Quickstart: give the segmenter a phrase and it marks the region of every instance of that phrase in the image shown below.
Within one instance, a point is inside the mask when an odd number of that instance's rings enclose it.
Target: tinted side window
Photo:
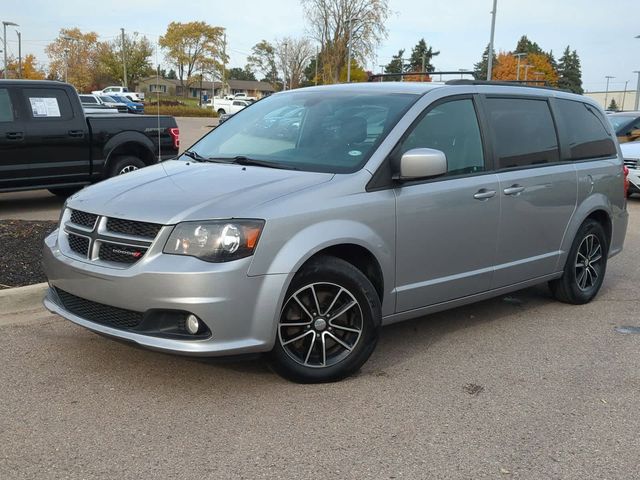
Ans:
[[[556,103],[558,115],[562,121],[569,146],[569,160],[579,160],[615,156],[617,152],[616,148],[605,127],[604,120],[596,109],[584,103],[577,101],[558,99]]]
[[[511,98],[487,98],[486,103],[490,125],[494,133],[495,147],[498,163],[498,168],[522,167],[559,161],[559,154],[557,138],[551,113],[547,102],[543,100]]]
[[[31,118],[38,121],[67,120],[73,118],[73,113],[70,101],[65,91],[61,89],[56,89],[52,88],[48,89],[26,88],[22,91],[26,103],[26,107],[31,114]]]
[[[400,149],[399,156],[414,148],[430,148],[439,150],[445,153],[449,175],[464,174],[479,172],[484,170],[484,158],[481,138],[478,121],[472,99],[463,99],[452,101],[435,106],[414,126],[412,131],[403,142]]]
[[[10,122],[14,120],[13,109],[8,90],[6,89],[0,89],[0,122]]]

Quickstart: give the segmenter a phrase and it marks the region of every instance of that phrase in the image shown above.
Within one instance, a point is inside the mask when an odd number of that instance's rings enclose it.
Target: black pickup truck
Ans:
[[[0,80],[0,192],[37,189],[45,188],[56,194],[66,196],[87,184],[153,164],[177,156],[179,147],[179,132],[175,119],[168,116],[146,116],[123,114],[107,114],[85,115],[77,93],[71,85],[53,81]]]

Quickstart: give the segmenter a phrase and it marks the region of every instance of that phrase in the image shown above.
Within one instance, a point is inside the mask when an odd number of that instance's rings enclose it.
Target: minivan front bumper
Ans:
[[[106,335],[133,342],[150,349],[195,356],[213,356],[252,353],[269,351],[274,344],[281,301],[291,276],[287,274],[277,275],[247,276],[251,258],[218,264],[205,262],[195,258],[156,253],[148,255],[129,268],[116,269],[81,261],[64,255],[58,246],[56,230],[44,240],[43,264],[50,286],[43,303],[47,309],[79,325]],[[180,311],[194,314],[206,324],[212,334],[207,339],[170,338],[118,328],[81,317],[66,309],[56,290],[61,290],[77,297],[106,306],[142,313],[150,311]]]

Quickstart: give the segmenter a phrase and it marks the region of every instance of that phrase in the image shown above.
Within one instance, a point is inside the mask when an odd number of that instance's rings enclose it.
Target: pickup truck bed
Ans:
[[[55,193],[66,194],[85,185],[115,175],[177,156],[179,147],[179,132],[174,117],[121,114],[105,115],[101,114],[85,115],[77,93],[71,85],[50,81],[0,80],[0,192],[46,188]]]

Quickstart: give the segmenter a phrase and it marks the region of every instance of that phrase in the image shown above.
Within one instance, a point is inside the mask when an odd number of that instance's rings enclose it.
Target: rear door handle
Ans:
[[[519,185],[516,184],[504,189],[503,192],[506,195],[516,195],[524,191],[526,187]]]
[[[80,137],[84,137],[84,131],[82,130],[70,130],[69,132],[68,130],[68,135],[71,137],[77,138]]]
[[[6,133],[6,138],[9,140],[22,140],[24,137],[24,133],[22,132],[10,132]]]
[[[478,200],[486,200],[495,196],[497,191],[493,190],[481,189],[476,193],[474,194],[474,198]]]

